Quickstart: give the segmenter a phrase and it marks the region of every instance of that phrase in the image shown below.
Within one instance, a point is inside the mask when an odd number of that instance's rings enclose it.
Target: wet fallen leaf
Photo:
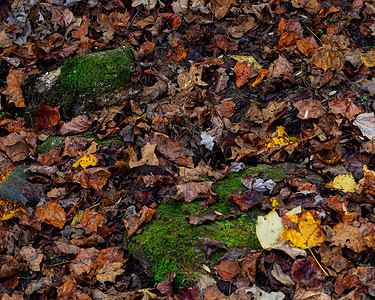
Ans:
[[[88,154],[79,159],[76,163],[73,164],[73,167],[77,168],[80,166],[84,169],[85,169],[90,166],[94,166],[97,164],[98,160],[93,154]]]
[[[238,274],[240,274],[241,270],[237,260],[234,259],[230,260],[223,260],[225,259],[221,260],[219,264],[214,267],[214,268],[218,273],[220,277],[224,280],[229,281]]]
[[[285,244],[285,240],[280,237],[280,233],[285,230],[285,226],[283,224],[281,219],[276,211],[273,210],[265,216],[258,216],[256,228],[256,233],[259,241],[263,249],[269,249],[276,248]]]
[[[156,288],[163,294],[166,295],[171,295],[172,291],[173,291],[172,287],[172,283],[176,275],[177,274],[173,271],[167,273],[166,278],[164,281],[158,283]]]
[[[3,93],[7,95],[7,99],[9,103],[14,103],[16,107],[26,107],[25,100],[22,91],[21,86],[23,82],[23,78],[24,70],[22,69],[17,69],[13,67],[11,67],[8,74],[7,79],[7,88]]]
[[[26,213],[26,210],[22,204],[18,202],[13,202],[6,198],[1,198],[0,201],[0,220],[3,221],[8,220]]]
[[[226,37],[222,35],[218,34],[215,34],[212,40],[213,45],[216,47],[225,51],[234,50],[238,50],[238,45],[234,42],[230,40]]]
[[[36,127],[41,129],[48,128],[52,127],[58,124],[60,117],[59,107],[55,107],[53,108],[47,104],[43,103],[42,104],[41,103],[38,111],[36,111],[32,112],[32,114],[35,118],[35,125]]]
[[[282,75],[287,72],[291,73],[293,72],[293,68],[292,64],[289,63],[287,59],[286,60],[283,56],[279,56],[279,58],[273,62],[269,68],[269,70],[272,75],[272,77],[278,77]]]
[[[296,259],[294,262],[291,269],[291,279],[296,283],[306,280],[310,280],[316,276],[317,274],[321,272],[321,270],[312,257],[306,257],[308,258]]]
[[[359,189],[359,185],[356,182],[352,174],[347,174],[345,175],[339,175],[334,178],[333,183],[333,187],[336,189],[342,190],[344,192],[354,192]]]
[[[164,3],[162,1],[158,0],[134,0],[132,3],[132,7],[136,7],[140,5],[144,5],[144,6],[147,10],[151,10],[155,8],[158,2],[160,6],[160,7],[164,7]]]
[[[280,235],[284,240],[288,240],[293,247],[297,247],[302,249],[306,249],[321,245],[325,240],[325,236],[320,226],[320,219],[316,212],[312,211],[302,210],[302,213],[289,215],[283,215],[282,220],[283,225],[287,227]]]
[[[248,63],[244,61],[245,62],[237,62],[234,68],[234,72],[236,73],[236,84],[238,88],[245,84],[248,79],[257,75],[257,74],[256,70],[255,72],[252,66],[248,66]]]
[[[270,149],[277,148],[281,147],[288,146],[291,144],[290,138],[289,137],[285,131],[285,129],[283,126],[279,126],[277,129],[277,130],[273,137],[266,139],[266,143],[265,148],[266,151]]]
[[[84,116],[78,116],[74,118],[69,122],[64,124],[63,125],[60,130],[60,131],[62,135],[66,135],[83,132],[87,130],[91,127],[92,122],[88,116],[86,115],[82,115]]]
[[[325,108],[321,103],[320,101],[311,99],[307,99],[305,100],[301,100],[295,103],[294,102],[294,107],[298,109],[299,111],[297,117],[301,119],[319,118],[319,117],[327,112]]]
[[[86,249],[82,248],[74,260],[69,266],[72,271],[73,272],[77,275],[87,276],[89,279],[93,277],[95,273],[95,269],[97,262],[97,258],[100,251],[94,248],[90,248]]]
[[[296,43],[297,49],[306,56],[309,57],[311,57],[319,47],[314,37],[312,36],[306,38],[305,39],[299,40]]]
[[[71,299],[73,298],[73,294],[76,289],[76,282],[74,279],[70,279],[66,281],[65,280],[64,284],[57,288],[58,295],[57,296],[59,300]]]
[[[0,278],[4,279],[5,278],[10,278],[12,277],[18,273],[24,270],[24,265],[18,262],[13,256],[7,255],[0,255]]]
[[[326,202],[329,208],[333,209],[338,215],[339,220],[342,221],[347,221],[350,225],[352,221],[357,218],[359,214],[356,212],[350,212],[347,207],[349,202],[347,201],[343,202],[339,201],[338,196],[339,195],[335,195],[335,196],[330,197]]]
[[[333,227],[335,234],[331,239],[331,245],[342,247],[346,247],[358,253],[359,253],[368,249],[367,245],[365,244],[362,236],[358,228],[352,226],[346,223],[339,223]]]
[[[211,181],[205,181],[203,182],[192,182],[181,184],[176,186],[177,190],[177,196],[176,194],[177,199],[183,200],[188,203],[189,203],[197,199],[204,199],[212,197],[213,193],[212,190],[212,186],[213,182]]]
[[[21,258],[25,261],[27,262],[27,266],[33,271],[37,272],[41,270],[41,269],[40,265],[44,257],[41,250],[37,249],[32,248],[34,247],[28,246],[26,246],[21,249],[20,254]]]
[[[100,227],[104,224],[105,224],[106,220],[105,216],[100,212],[96,212],[91,210],[85,210],[79,218],[80,219],[74,219],[74,225],[72,222],[72,227],[76,228],[80,228],[84,229],[87,234],[89,234],[96,233]]]
[[[66,214],[64,210],[58,203],[54,201],[54,202],[51,201],[39,206],[35,209],[35,215],[38,220],[59,228],[62,229],[64,226],[66,222]]]
[[[145,165],[150,165],[157,166],[159,165],[159,161],[155,153],[155,148],[156,150],[157,145],[152,145],[148,142],[142,149],[142,158],[138,161],[137,156],[133,149],[134,148],[129,148],[129,158],[130,156],[129,164],[129,168],[133,168]]]
[[[124,270],[123,268],[122,270],[123,263],[119,262],[109,262],[107,261],[97,269],[96,274],[96,279],[103,284],[106,282],[116,282],[116,276],[119,275],[123,274]]]
[[[220,19],[224,17],[227,13],[229,9],[232,5],[236,5],[236,0],[212,0],[207,7],[211,10],[214,15],[216,19]]]
[[[143,206],[141,211],[139,213],[130,215],[128,219],[124,219],[124,224],[127,230],[127,233],[129,237],[133,235],[143,224],[150,222],[152,218],[156,211],[155,209],[152,209],[146,206]]]
[[[163,19],[167,21],[171,24],[174,29],[179,27],[180,26],[181,26],[182,21],[181,16],[178,15],[173,13],[160,13],[162,14],[158,14],[163,17]]]
[[[317,67],[323,69],[325,73],[329,70],[336,70],[337,72],[342,70],[343,66],[343,57],[342,53],[337,50],[334,49],[330,46],[325,46],[327,47],[322,47],[313,54],[311,58],[311,62]]]
[[[85,169],[77,173],[73,176],[73,182],[76,183],[80,184],[83,188],[93,188],[97,190],[101,190],[105,185],[107,181],[111,174],[106,168],[98,167],[93,167],[95,168]]]
[[[289,32],[284,32],[281,36],[279,40],[278,45],[275,49],[275,50],[279,50],[284,48],[286,47],[290,47],[295,45],[298,39],[298,36],[296,32],[294,31],[287,31]]]
[[[364,54],[360,55],[361,60],[364,64],[365,66],[369,68],[371,67],[375,67],[375,50],[370,50]]]
[[[330,102],[329,103],[329,107],[331,112],[335,114],[340,114],[344,117],[345,117],[351,121],[359,114],[363,111],[355,105],[351,99],[351,98],[355,98],[354,94],[349,93],[345,96],[340,96],[334,100]]]

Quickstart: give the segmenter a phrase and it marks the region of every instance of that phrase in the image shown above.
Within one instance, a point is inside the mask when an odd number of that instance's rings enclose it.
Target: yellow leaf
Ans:
[[[279,203],[275,197],[272,197],[268,200],[270,200],[272,207],[280,206],[279,205]]]
[[[26,211],[22,204],[17,202],[13,202],[9,200],[6,198],[0,198],[0,221],[4,221],[20,215],[26,212]]]
[[[315,211],[310,211],[302,210],[302,212],[297,214],[287,215],[282,216],[282,222],[287,228],[279,236],[285,240],[289,240],[291,246],[296,247],[303,249],[306,249],[322,245],[325,240],[325,236],[320,226],[320,219]]]
[[[96,166],[98,159],[92,154],[88,154],[84,156],[75,163],[74,162],[73,167],[77,168],[80,166],[84,169],[85,169],[90,166]]]
[[[140,121],[144,120],[142,121],[146,120],[147,114],[147,112],[138,117],[134,120],[134,124],[138,124],[136,123]]]
[[[375,67],[375,50],[371,50],[360,56],[361,61],[365,64],[366,67]]]
[[[354,192],[359,189],[359,185],[356,183],[354,177],[351,175],[353,174],[348,174],[344,175],[339,175],[334,178],[333,183],[333,187],[336,189],[341,190],[346,193],[347,192]]]
[[[253,65],[252,66],[254,70],[258,70],[262,69],[262,66],[257,62],[253,56],[244,56],[234,55],[230,55],[228,56],[235,60],[239,62],[247,62],[248,67],[249,66]]]
[[[283,126],[279,126],[276,133],[277,135],[276,137],[272,137],[266,140],[265,150],[267,150],[276,146],[280,146],[282,147],[290,145],[291,142],[289,137],[285,131],[285,129]]]

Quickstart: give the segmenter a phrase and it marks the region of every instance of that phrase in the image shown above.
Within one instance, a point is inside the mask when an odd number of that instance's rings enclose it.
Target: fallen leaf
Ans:
[[[171,295],[173,291],[172,284],[173,281],[176,275],[177,274],[173,271],[171,271],[167,273],[166,278],[164,281],[158,283],[156,287],[162,294],[167,295]]]
[[[66,214],[62,207],[56,202],[55,201],[53,202],[51,201],[39,206],[35,209],[35,215],[37,219],[38,220],[59,228],[62,229],[64,226],[67,220],[66,219]]]
[[[241,273],[241,269],[236,259],[228,260],[223,260],[225,259],[221,260],[219,264],[214,267],[218,274],[222,279],[226,281],[230,281],[232,278]]]
[[[299,40],[296,43],[297,49],[306,56],[309,57],[311,57],[319,47],[319,46],[316,42],[315,38],[312,36],[306,38],[305,39]]]
[[[296,43],[298,39],[298,36],[296,32],[294,31],[287,31],[289,32],[284,32],[281,36],[279,40],[278,45],[275,49],[275,50],[279,50],[284,48],[294,46]]]
[[[116,277],[117,275],[121,275],[125,270],[121,269],[123,265],[123,263],[119,262],[109,262],[107,261],[97,269],[96,274],[96,279],[103,284],[106,282],[111,282],[115,283],[116,281]]]
[[[79,276],[81,275],[86,276],[90,279],[94,276],[96,264],[97,264],[97,259],[100,251],[94,248],[90,248],[86,249],[82,248],[73,261],[69,266],[72,272]]]
[[[297,247],[302,249],[306,249],[321,245],[325,240],[325,236],[320,226],[320,219],[316,212],[312,211],[302,210],[302,213],[289,215],[284,215],[282,218],[282,222],[287,228],[280,235],[284,240],[288,240],[293,247]]]
[[[282,75],[287,72],[292,73],[293,71],[293,66],[289,63],[287,59],[286,60],[283,56],[279,56],[279,58],[273,62],[269,68],[270,73],[271,71],[272,77],[278,77]]]
[[[134,7],[138,6],[142,4],[147,10],[151,10],[155,8],[158,2],[160,6],[160,7],[164,7],[164,3],[159,0],[134,0],[132,3],[132,7]]]
[[[353,124],[357,126],[361,131],[364,136],[371,140],[375,138],[375,127],[374,129],[373,125],[375,122],[375,115],[372,111],[371,113],[363,113],[358,115],[354,121]]]
[[[345,221],[349,223],[350,224],[353,220],[357,218],[359,214],[356,212],[350,212],[347,207],[349,202],[347,201],[343,202],[339,201],[338,196],[339,195],[337,195],[330,197],[326,202],[327,206],[338,214],[338,218],[341,222]]]
[[[4,279],[6,278],[10,278],[19,273],[25,269],[23,264],[19,263],[15,258],[9,255],[0,255],[0,278]]]
[[[87,209],[80,216],[79,220],[75,220],[74,224],[72,224],[73,229],[74,228],[81,228],[85,230],[86,234],[90,234],[98,232],[99,228],[103,226],[106,222],[107,221],[105,217],[101,212],[97,212]]]
[[[356,182],[352,174],[347,174],[345,175],[339,175],[334,178],[333,183],[333,188],[341,190],[346,193],[349,192],[354,192],[359,189],[359,185]]]
[[[59,300],[72,299],[73,299],[73,294],[76,290],[76,285],[77,285],[75,280],[70,278],[70,279],[64,282],[64,284],[57,288],[57,296]]]
[[[236,84],[238,88],[245,84],[248,79],[257,75],[257,74],[256,70],[255,72],[252,66],[248,66],[248,63],[244,61],[245,62],[237,62],[234,68],[234,71],[236,75]]]
[[[363,111],[355,105],[351,99],[351,98],[355,98],[355,94],[349,94],[349,93],[345,96],[340,96],[334,100],[329,102],[328,104],[331,112],[335,114],[340,114],[351,121],[359,114]]]
[[[234,50],[238,50],[238,45],[234,42],[230,40],[226,37],[222,35],[216,33],[212,39],[212,42],[214,46],[225,51]]]
[[[9,71],[7,78],[7,89],[3,92],[6,96],[7,94],[7,99],[9,103],[14,103],[16,107],[26,107],[25,101],[21,87],[23,80],[24,69],[18,68],[20,69],[17,69],[12,66]]]
[[[321,271],[319,267],[316,263],[312,257],[306,257],[308,258],[297,259],[294,261],[291,270],[291,279],[296,283],[303,281],[307,281],[310,280],[320,273]]]
[[[24,248],[23,246],[20,252],[20,255],[23,260],[27,262],[27,266],[33,271],[37,272],[41,270],[41,269],[40,265],[44,257],[41,250],[37,249],[32,248],[34,247],[29,246],[25,246]]]
[[[283,225],[282,220],[279,216],[275,210],[273,210],[265,216],[258,216],[256,228],[256,233],[259,241],[263,249],[271,249],[279,247],[286,243],[280,236],[281,232],[285,230],[285,226]]]
[[[130,156],[129,164],[129,168],[133,168],[145,165],[159,166],[159,161],[155,153],[155,148],[156,150],[157,145],[152,145],[148,142],[142,149],[142,158],[138,161],[137,156],[133,149],[134,148],[129,148],[129,158]]]
[[[124,219],[124,224],[127,230],[128,237],[132,236],[143,224],[150,222],[153,216],[156,212],[157,211],[146,206],[143,206],[140,212],[136,214],[130,215],[128,219]]]
[[[176,186],[177,190],[177,196],[176,194],[177,199],[183,200],[188,203],[189,203],[197,199],[207,198],[211,198],[213,194],[212,190],[212,186],[213,182],[211,181],[205,181],[203,182],[192,182],[181,184]]]
[[[301,119],[319,118],[319,117],[327,112],[325,108],[321,103],[320,101],[311,99],[307,99],[305,100],[301,100],[293,104],[295,108],[299,110],[297,117]]]
[[[73,176],[73,182],[76,183],[80,184],[83,188],[93,188],[97,190],[101,190],[105,185],[107,181],[111,174],[106,168],[98,167],[93,167],[95,168],[85,169],[77,173]]]
[[[211,1],[207,6],[211,11],[214,15],[216,19],[220,19],[224,17],[227,13],[229,9],[232,5],[236,5],[236,0],[211,0]]]
[[[375,50],[370,50],[364,54],[360,55],[360,58],[364,65],[369,68],[374,67],[375,67]]]
[[[181,26],[182,20],[181,16],[178,15],[173,13],[160,13],[159,16],[162,16],[164,20],[168,21],[172,26],[173,29],[175,29]]]
[[[47,104],[43,103],[41,103],[38,111],[31,112],[31,113],[35,118],[35,125],[36,127],[41,129],[48,128],[52,127],[58,124],[60,117],[59,106],[53,108]]]
[[[88,130],[91,126],[92,122],[88,116],[86,115],[82,115],[74,118],[69,122],[62,125],[60,131],[62,135],[66,135],[84,132],[84,131]]]
[[[358,228],[352,226],[346,223],[339,223],[333,227],[335,233],[331,239],[331,245],[338,246],[342,248],[346,247],[358,253],[359,253],[368,249],[368,246],[364,242],[363,238]]]
[[[343,66],[343,55],[338,50],[334,50],[331,46],[325,46],[316,51],[315,52],[311,58],[311,63],[318,67],[322,69],[326,72],[329,70],[335,70],[338,72],[342,70]]]
[[[22,204],[18,202],[15,202],[11,201],[7,198],[0,198],[0,220],[3,221],[11,219],[19,216],[26,213],[26,210]]]
[[[253,56],[248,56],[232,55],[228,55],[228,57],[230,57],[238,62],[242,63],[243,62],[247,62],[247,65],[252,67],[253,69],[257,71],[261,69],[262,69],[262,67],[256,60]]]
[[[84,169],[85,169],[90,166],[94,166],[97,164],[98,160],[93,154],[88,154],[79,159],[76,163],[73,164],[73,167],[77,168],[80,166]]]
[[[367,165],[364,165],[363,168],[364,177],[359,181],[359,184],[362,188],[364,193],[372,195],[375,195],[375,172],[367,167]]]

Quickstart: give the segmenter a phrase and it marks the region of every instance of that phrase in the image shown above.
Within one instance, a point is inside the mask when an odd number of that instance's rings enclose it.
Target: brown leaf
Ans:
[[[11,67],[8,74],[7,79],[7,89],[3,92],[6,96],[7,94],[7,99],[9,103],[14,103],[16,107],[26,107],[25,101],[23,95],[21,87],[23,80],[24,69],[17,69],[13,67]]]
[[[70,270],[79,276],[82,275],[88,276],[86,277],[91,278],[94,276],[97,260],[98,255],[100,251],[94,248],[89,248],[87,249],[81,249],[80,251],[74,260],[70,265]]]
[[[339,51],[334,49],[330,46],[324,46],[326,47],[322,47],[314,53],[311,59],[311,63],[312,63],[319,68],[323,69],[325,73],[329,70],[335,70],[338,72],[342,70],[343,66],[343,55]]]
[[[169,271],[171,272],[168,272],[165,280],[161,282],[158,283],[156,288],[163,294],[166,295],[171,295],[173,291],[172,284],[173,281],[176,275],[174,271]]]
[[[212,190],[212,186],[213,182],[211,181],[205,181],[203,182],[191,182],[183,184],[178,185],[176,186],[177,190],[177,196],[176,194],[177,199],[179,199],[183,200],[188,203],[192,202],[196,199],[206,198],[210,198],[213,194]]]
[[[344,117],[345,117],[351,121],[359,114],[363,111],[359,108],[352,102],[352,98],[356,99],[355,98],[355,95],[349,92],[349,93],[343,96],[340,96],[334,100],[329,102],[329,107],[331,112],[335,114],[340,114]]]
[[[298,109],[299,111],[297,117],[304,120],[306,119],[315,118],[319,118],[319,117],[327,112],[325,108],[321,103],[320,101],[311,99],[307,99],[305,100],[301,100],[295,103],[294,102],[294,107]]]
[[[312,36],[308,37],[304,39],[296,41],[297,49],[306,56],[309,57],[311,57],[319,47],[314,37]]]
[[[95,167],[93,168],[85,169],[77,173],[73,176],[73,182],[76,183],[80,184],[83,188],[93,188],[97,190],[101,190],[105,185],[107,181],[111,174],[106,168],[99,167]]]
[[[326,202],[327,206],[338,214],[338,219],[342,222],[347,222],[348,224],[352,224],[353,220],[357,218],[359,214],[356,212],[350,212],[347,206],[348,206],[349,201],[342,202],[338,200],[338,195],[337,195],[330,197]]]
[[[178,15],[173,13],[160,13],[159,15],[163,17],[163,19],[167,21],[171,24],[173,29],[175,29],[181,26],[182,20],[181,16]]]
[[[123,263],[119,262],[111,262],[107,261],[97,269],[96,274],[96,279],[103,284],[106,282],[116,282],[116,277],[117,275],[121,275],[125,270],[121,269]]]
[[[282,75],[287,72],[292,73],[293,71],[293,67],[283,56],[279,56],[279,58],[272,63],[269,69],[272,75],[272,77],[278,77]]]
[[[358,253],[368,249],[367,245],[365,244],[358,228],[352,226],[346,223],[339,223],[333,227],[336,233],[331,240],[331,245],[342,247],[346,247]]]
[[[47,104],[44,103],[40,104],[39,111],[34,111],[30,113],[35,117],[35,126],[39,129],[49,128],[54,126],[58,124],[60,117],[59,106],[54,108],[53,108]]]
[[[27,262],[27,266],[33,271],[37,272],[41,270],[40,265],[41,262],[44,256],[43,255],[40,249],[34,249],[34,248],[30,246],[26,246],[21,249],[20,254],[21,258],[25,261]]]
[[[80,248],[74,245],[72,245],[68,243],[57,241],[56,240],[55,244],[58,249],[62,252],[68,254],[78,254],[80,250]]]
[[[278,45],[275,49],[275,50],[279,50],[284,48],[286,47],[290,47],[295,45],[298,39],[298,36],[296,32],[294,31],[289,31],[282,34],[279,40]]]
[[[160,133],[156,133],[153,138],[150,139],[150,144],[155,145],[156,143],[156,148],[157,152],[165,158],[179,165],[188,166],[193,166],[192,157],[187,157],[184,151],[183,147],[179,142],[175,141],[166,135]]]
[[[241,270],[237,260],[233,259],[231,260],[221,260],[221,262],[213,268],[218,272],[218,274],[222,279],[226,281],[230,281],[232,278],[241,273]]]
[[[231,27],[228,28],[228,30],[234,38],[240,38],[246,33],[250,30],[255,28],[257,25],[257,24],[254,18],[250,15],[246,15],[245,18],[240,20],[238,25]]]
[[[128,219],[124,219],[124,224],[127,230],[128,236],[129,237],[131,236],[144,224],[151,221],[152,218],[156,211],[155,209],[148,208],[147,206],[143,206],[141,211],[140,212],[136,214],[130,215]]]
[[[211,11],[214,15],[216,19],[220,19],[224,17],[227,13],[229,9],[232,5],[236,5],[236,0],[211,0],[211,1],[207,6]]]
[[[104,224],[105,224],[107,220],[103,214],[99,212],[96,212],[88,209],[84,211],[79,223],[78,224],[74,224],[72,227],[76,228],[80,228],[84,229],[87,234],[89,234],[96,233],[100,227]]]
[[[48,202],[48,203],[38,206],[35,210],[35,215],[37,219],[38,220],[59,228],[62,229],[64,226],[66,222],[66,216],[65,212],[61,206],[56,202]]]
[[[238,45],[234,42],[230,40],[226,37],[222,35],[218,34],[215,34],[212,40],[213,45],[216,47],[225,51],[234,50],[238,50]]]
[[[14,257],[7,255],[0,255],[0,278],[10,278],[12,277],[23,270],[24,270],[24,265],[19,263]]]
[[[291,278],[295,283],[303,281],[308,281],[314,278],[317,274],[321,273],[321,270],[312,257],[306,257],[308,258],[296,259],[294,262],[291,269]]]
[[[156,144],[154,145],[149,144],[151,143],[147,143],[142,149],[142,158],[138,161],[137,156],[133,148],[129,148],[129,158],[130,156],[129,164],[129,168],[133,168],[145,165],[159,166],[159,161],[154,151],[157,146]]]
[[[218,113],[220,117],[225,117],[229,118],[234,114],[234,110],[236,106],[236,104],[232,101],[226,101],[217,106],[216,104],[215,108]]]
[[[72,37],[78,39],[79,39],[83,36],[87,35],[88,33],[88,28],[90,24],[90,23],[89,19],[85,16],[83,16],[82,20],[82,24],[81,22],[79,29],[76,30],[72,32]]]
[[[57,296],[59,300],[64,300],[73,299],[73,294],[76,290],[76,283],[74,279],[70,279],[66,281],[65,282],[65,283],[57,289],[58,294]]]
[[[238,88],[245,84],[248,79],[257,75],[257,72],[253,69],[252,64],[250,67],[246,61],[242,62],[237,62],[234,68],[234,72],[236,73],[236,84]]]
[[[91,127],[92,122],[89,117],[85,115],[81,115],[74,118],[69,122],[64,124],[63,125],[60,130],[60,131],[62,135],[66,135],[78,133],[83,132],[87,130]]]
[[[186,49],[182,46],[180,45],[178,45],[169,50],[167,60],[171,61],[175,61],[178,62],[186,58],[187,54],[187,53]]]

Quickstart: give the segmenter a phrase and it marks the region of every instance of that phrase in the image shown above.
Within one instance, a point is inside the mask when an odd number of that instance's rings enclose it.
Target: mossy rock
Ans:
[[[189,224],[186,219],[194,215],[202,215],[214,210],[223,214],[229,214],[228,195],[240,189],[245,189],[240,180],[247,174],[257,175],[262,171],[267,173],[271,178],[280,179],[287,177],[287,171],[296,165],[287,163],[282,164],[249,166],[242,173],[233,173],[223,180],[214,185],[214,189],[220,196],[219,201],[204,211],[200,211],[200,202],[187,203],[173,199],[159,206],[156,211],[160,217],[145,225],[141,233],[131,238],[127,243],[128,250],[142,262],[147,272],[154,276],[156,281],[161,281],[165,279],[165,275],[170,271],[175,271],[177,284],[188,285],[197,280],[203,274],[208,274],[202,267],[203,263],[212,266],[218,262],[214,256],[208,258],[203,250],[202,238],[207,237],[225,243],[229,249],[235,247],[246,247],[253,250],[261,248],[255,233],[256,218],[261,211],[254,209],[234,220],[217,221],[197,226]],[[225,252],[219,252],[215,256],[219,258]]]
[[[61,68],[34,78],[23,87],[26,101],[28,106],[27,111],[33,111],[38,110],[40,104],[44,102],[52,106],[60,105],[60,109],[63,119],[70,119],[74,116],[81,114],[86,114],[107,106],[120,105],[128,99],[135,98],[141,90],[141,85],[133,83],[129,80],[135,69],[135,63],[132,57],[130,48],[125,47],[121,47],[116,49],[94,53],[68,59],[64,63]]]
[[[43,154],[48,152],[53,148],[60,148],[62,145],[66,137],[56,136],[51,136],[39,146],[37,148],[37,153],[39,154]]]

